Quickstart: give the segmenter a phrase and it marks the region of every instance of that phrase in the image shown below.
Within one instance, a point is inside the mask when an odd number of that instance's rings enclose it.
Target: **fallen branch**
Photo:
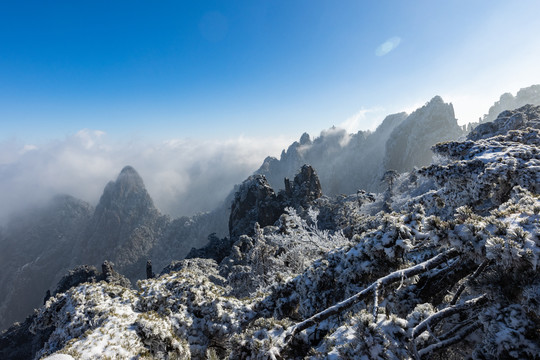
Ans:
[[[407,278],[430,270],[449,260],[458,256],[459,252],[455,249],[450,249],[445,252],[438,255],[426,261],[406,269],[395,271],[377,280],[366,288],[354,295],[338,303],[333,306],[322,311],[303,321],[292,326],[285,333],[286,335],[283,347],[285,349],[295,336],[302,331],[332,316],[340,313],[358,303],[372,292],[378,289],[399,281],[403,278]]]
[[[433,352],[452,345],[462,340],[467,336],[482,326],[479,322],[475,322],[466,326],[459,331],[455,336],[428,346],[418,351],[419,358],[420,357],[431,354]]]
[[[437,312],[430,316],[424,320],[413,329],[411,335],[411,339],[414,341],[415,338],[430,327],[439,322],[443,319],[458,313],[486,303],[489,300],[485,294],[473,299],[472,299],[460,304],[448,307]]]
[[[476,321],[476,318],[472,319],[471,319],[461,322],[453,327],[453,328],[443,334],[439,335],[439,337],[438,341],[442,341],[454,336],[455,334],[459,332],[466,326],[467,326]]]
[[[460,296],[465,289],[467,285],[479,276],[485,269],[490,263],[490,260],[485,260],[468,279],[462,283],[456,292],[450,304],[455,305]]]

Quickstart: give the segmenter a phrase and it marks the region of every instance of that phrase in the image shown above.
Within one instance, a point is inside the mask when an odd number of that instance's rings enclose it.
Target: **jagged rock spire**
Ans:
[[[276,194],[263,175],[255,175],[251,176],[241,184],[235,196],[231,206],[231,212],[229,220],[229,228],[231,240],[241,235],[252,235],[255,223],[257,223],[262,227],[274,224],[287,206],[307,208],[312,202],[322,196],[322,191],[319,179],[314,169],[309,165],[303,165],[292,182],[285,178],[285,191],[276,196]]]
[[[115,263],[121,273],[125,273],[129,278],[142,277],[138,273],[144,273],[144,265],[145,259],[166,221],[155,207],[152,200],[145,187],[142,178],[132,166],[126,166],[122,170],[115,181],[111,181],[106,186],[94,213],[93,217],[86,231],[83,249],[78,258],[79,263],[99,264],[107,257]]]
[[[282,206],[278,200],[274,190],[272,189],[263,175],[252,175],[241,184],[235,196],[231,206],[231,211],[229,221],[229,234],[232,239],[244,234],[251,235],[253,232],[253,225],[257,222],[262,226],[272,225],[278,219],[281,214]]]
[[[153,209],[154,205],[152,200],[146,190],[143,180],[134,168],[130,166],[125,166],[118,176],[116,181],[109,182],[105,188],[96,210],[98,214],[105,209],[112,209],[125,210],[127,213],[137,209],[141,210]]]

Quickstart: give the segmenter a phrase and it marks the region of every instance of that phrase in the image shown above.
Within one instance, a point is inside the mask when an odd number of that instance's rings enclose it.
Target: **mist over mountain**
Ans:
[[[435,143],[459,138],[464,132],[455,119],[453,107],[437,96],[411,114],[400,113],[387,116],[374,132],[362,131],[348,135],[344,130],[333,128],[321,132],[321,136],[312,140],[307,133],[283,151],[280,160],[268,156],[255,173],[265,185],[257,188],[268,192],[260,200],[273,211],[261,211],[272,218],[270,222],[243,216],[258,208],[258,201],[246,203],[235,209],[237,227],[231,228],[230,211],[239,187],[233,188],[233,179],[241,175],[233,172],[255,164],[253,151],[246,159],[227,160],[223,154],[205,163],[205,159],[220,151],[240,157],[246,149],[240,150],[234,145],[219,144],[212,149],[200,155],[185,163],[198,170],[188,176],[193,183],[200,177],[209,176],[191,189],[191,193],[176,198],[170,194],[180,167],[169,173],[162,169],[147,177],[154,185],[165,178],[157,197],[169,196],[169,205],[189,199],[195,200],[201,190],[207,193],[201,196],[202,203],[213,204],[213,211],[175,218],[159,210],[135,166],[124,166],[115,181],[103,182],[100,200],[95,206],[72,196],[62,195],[48,201],[40,200],[41,205],[12,217],[0,230],[0,243],[3,249],[0,258],[7,268],[0,276],[0,329],[16,320],[20,320],[41,304],[46,291],[55,289],[57,282],[71,269],[83,264],[99,267],[106,260],[112,261],[115,269],[126,276],[133,283],[146,276],[146,261],[151,260],[157,273],[172,261],[184,258],[192,249],[204,246],[212,233],[214,240],[228,236],[233,240],[245,234],[252,234],[254,221],[270,226],[289,205],[298,208],[294,193],[305,186],[285,179],[294,179],[305,163],[310,164],[317,175],[317,189],[327,196],[356,193],[359,189],[377,193],[386,189],[381,176],[388,170],[407,172],[430,163],[433,155],[430,147]],[[29,149],[9,161],[4,158],[3,179],[7,181],[7,191],[1,196],[14,198],[27,186],[28,197],[44,191],[47,185],[34,190],[31,185],[43,178],[26,178],[21,175],[51,174],[43,179],[45,183],[58,178],[58,183],[46,190],[69,184],[66,189],[74,188],[73,180],[79,181],[83,194],[85,186],[96,187],[96,177],[119,160],[109,161],[110,154],[118,154],[120,159],[127,159],[119,149],[111,149],[99,138],[103,135],[84,132],[48,149]],[[536,117],[536,109],[501,115],[495,122],[480,125],[469,135],[477,139],[524,126]],[[152,169],[169,162],[183,146],[167,146],[149,156],[142,156],[149,148],[140,149],[134,153],[141,156],[143,168]],[[60,160],[69,160],[69,151],[73,151],[71,166],[60,166]],[[336,217],[332,210],[322,209],[321,216]],[[88,169],[82,170],[81,158],[88,159]],[[77,168],[82,171],[74,179],[68,179]],[[157,164],[152,162],[158,154],[165,157]],[[365,201],[372,201],[373,195],[364,192]],[[86,179],[81,177],[89,171],[96,176]],[[260,150],[264,144],[247,148]],[[17,183],[17,187],[9,188],[9,182]],[[210,173],[201,169],[215,167]],[[55,171],[44,172],[45,166]],[[190,200],[182,206],[191,206]],[[195,165],[197,159],[203,163]]]
[[[205,244],[209,234],[216,233],[222,236],[227,234],[227,213],[224,205],[217,206],[213,211],[192,216],[173,219],[156,209],[141,177],[133,167],[125,166],[115,181],[110,181],[105,187],[99,202],[95,208],[83,201],[67,195],[57,196],[42,206],[23,213],[15,217],[4,227],[0,229],[0,242],[3,250],[0,255],[5,270],[0,275],[0,329],[17,320],[21,320],[42,303],[47,290],[54,290],[59,280],[71,269],[84,264],[100,267],[105,260],[111,261],[115,269],[126,275],[132,283],[146,276],[146,262],[151,259],[159,270],[174,260],[184,258],[192,247],[199,247]]]
[[[318,138],[311,140],[308,134],[303,134],[299,142],[295,142],[282,152],[280,159],[268,157],[256,172],[264,175],[272,186],[278,189],[283,188],[283,178],[292,178],[299,167],[306,163],[312,165],[319,175],[324,193],[330,195],[353,193],[360,189],[378,192],[381,188],[381,177],[385,171],[391,169],[400,172],[410,171],[415,166],[421,166],[429,164],[432,158],[431,146],[438,142],[457,139],[465,133],[455,117],[452,104],[445,104],[440,96],[436,96],[424,106],[410,114],[400,113],[387,116],[374,132],[360,131],[355,134],[348,134],[345,130],[333,128],[322,132]]]
[[[2,247],[0,254],[0,261],[3,271],[0,272],[0,328],[4,328],[15,321],[22,320],[34,308],[40,305],[42,299],[48,289],[54,289],[60,279],[71,267],[70,261],[73,252],[79,251],[82,238],[82,232],[88,225],[92,215],[93,209],[91,205],[75,198],[66,195],[55,197],[46,205],[28,211],[13,218],[9,224],[0,230],[0,243]]]
[[[507,110],[511,110],[522,107],[527,104],[536,105],[540,105],[540,85],[533,85],[528,87],[520,89],[515,96],[510,93],[505,93],[500,96],[499,100],[494,103],[489,109],[488,113],[483,116],[480,120],[480,122],[490,122],[495,120],[502,111]]]
[[[26,144],[16,140],[0,141],[0,184],[2,188],[0,195],[0,224],[7,222],[10,215],[38,205],[45,205],[53,195],[69,194],[96,206],[105,186],[126,165],[131,165],[141,174],[156,207],[163,213],[174,217],[189,216],[214,209],[229,193],[234,185],[239,183],[253,172],[268,153],[277,153],[290,141],[285,139],[247,138],[241,136],[230,140],[199,139],[168,140],[161,142],[133,139],[129,141],[117,141],[101,131],[84,129],[63,139],[41,144]]]
[[[437,156],[431,165],[386,177],[386,190],[380,194],[323,195],[316,170],[304,164],[292,181],[284,181],[285,189],[276,193],[261,174],[252,175],[236,189],[229,219],[229,233],[235,242],[214,241],[195,258],[171,262],[159,275],[150,274],[134,288],[106,261],[100,273],[93,267],[78,267],[63,278],[58,289],[34,314],[0,334],[0,356],[6,359],[28,358],[52,360],[61,355],[64,359],[112,357],[187,358],[357,358],[365,353],[377,358],[410,359],[426,358],[463,359],[536,359],[540,351],[538,311],[540,243],[539,233],[540,106],[528,105],[501,113],[494,122],[480,125],[464,139],[439,143],[431,147]],[[150,233],[138,238],[139,231],[161,230],[156,222],[169,220],[156,210],[138,173],[129,165],[106,187],[96,210],[70,197],[55,200],[48,215],[42,211],[12,226],[11,234],[26,228],[25,223],[74,210],[74,218],[87,225],[81,238],[86,245],[80,256],[97,246],[115,257],[115,248],[125,254],[124,246],[137,248],[132,261],[121,264],[129,272],[138,255],[151,253],[143,246],[155,247],[160,241]],[[450,113],[448,105],[436,98],[411,117],[413,124],[434,105]],[[54,224],[75,238],[80,232],[62,222]],[[36,232],[49,230],[35,225]],[[104,237],[91,235],[93,229]],[[304,146],[310,142],[303,136]]]

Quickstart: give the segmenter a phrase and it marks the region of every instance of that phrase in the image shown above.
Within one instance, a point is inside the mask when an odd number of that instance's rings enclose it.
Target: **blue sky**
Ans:
[[[306,131],[314,136],[334,125],[353,131],[374,128],[388,114],[417,109],[437,94],[453,104],[460,123],[477,120],[502,93],[540,83],[540,0],[369,1],[328,0],[222,1],[0,1],[0,198],[0,223],[14,212],[48,200],[53,194],[66,193],[96,204],[106,183],[116,177],[124,165],[132,165],[140,174],[157,206],[165,213],[177,216],[212,209],[239,183],[256,170],[267,155],[279,156],[281,150]]]
[[[24,143],[45,142],[75,134],[82,129],[101,130],[111,138],[179,139],[289,136],[296,139],[304,130],[314,135],[333,125],[346,125],[352,130],[372,128],[388,113],[414,109],[438,94],[453,102],[460,122],[475,120],[503,93],[540,82],[540,20],[540,1],[317,1],[164,1],[3,1],[0,5],[0,140],[15,139]]]

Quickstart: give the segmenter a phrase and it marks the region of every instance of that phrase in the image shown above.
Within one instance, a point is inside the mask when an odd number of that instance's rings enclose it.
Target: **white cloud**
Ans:
[[[267,155],[276,155],[290,143],[290,139],[251,138],[241,137],[219,141],[210,141],[178,139],[155,143],[135,141],[121,143],[110,140],[104,132],[85,129],[61,141],[57,140],[37,146],[28,146],[11,140],[0,142],[1,155],[0,160],[0,221],[5,219],[11,213],[20,211],[27,206],[42,203],[58,193],[69,194],[96,205],[107,182],[115,179],[125,165],[131,165],[138,171],[156,205],[162,212],[173,216],[188,215],[201,211],[211,210],[231,191],[234,185],[242,181],[260,166]]]
[[[355,133],[361,130],[367,130],[365,129],[373,130],[380,124],[386,115],[383,108],[377,107],[376,108],[362,109],[357,112],[338,125],[339,128],[343,128],[349,133]]]
[[[19,152],[21,155],[25,153],[33,150],[37,150],[38,149],[37,146],[30,144],[26,144],[28,145],[24,145],[22,149]]]
[[[387,54],[393,50],[399,45],[401,41],[401,37],[392,37],[387,40],[376,48],[375,53],[378,56],[383,56]]]

